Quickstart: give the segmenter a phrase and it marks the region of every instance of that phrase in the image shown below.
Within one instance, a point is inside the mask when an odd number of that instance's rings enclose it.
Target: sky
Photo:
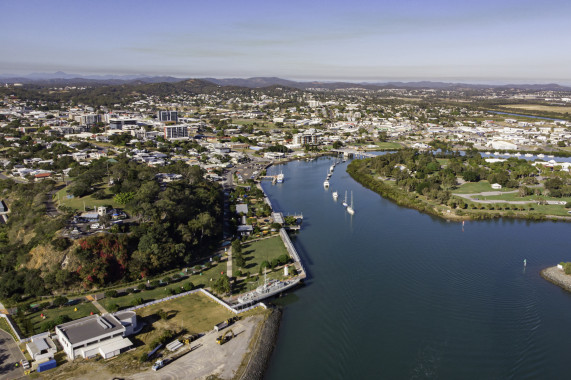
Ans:
[[[82,74],[118,74],[163,75],[192,78],[274,76],[295,80],[351,81],[432,80],[478,83],[552,83],[571,84],[571,0],[435,0],[305,1],[245,0],[135,1],[127,0],[57,1],[0,0],[0,74],[23,74],[60,71]]]

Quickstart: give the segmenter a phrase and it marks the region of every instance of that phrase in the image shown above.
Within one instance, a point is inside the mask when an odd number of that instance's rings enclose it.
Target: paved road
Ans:
[[[534,205],[538,201],[517,201],[495,200],[482,200],[478,197],[494,196],[498,196],[504,194],[517,193],[517,190],[514,191],[503,192],[497,191],[493,191],[477,193],[465,194],[453,194],[459,197],[463,198],[476,203],[491,204],[501,203],[504,204],[516,204],[520,205],[533,203]]]
[[[19,366],[15,368],[15,363],[19,362],[20,360],[25,359],[11,335],[0,329],[0,380],[16,379],[24,376],[24,370]]]

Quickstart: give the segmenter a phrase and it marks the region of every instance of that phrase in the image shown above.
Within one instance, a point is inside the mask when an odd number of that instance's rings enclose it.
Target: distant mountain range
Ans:
[[[544,84],[514,84],[500,85],[456,83],[424,81],[408,82],[336,82],[318,81],[302,82],[289,80],[276,77],[254,77],[250,78],[200,78],[200,80],[205,81],[221,86],[227,86],[253,88],[260,88],[272,86],[280,86],[300,89],[317,88],[324,88],[332,90],[338,89],[359,88],[375,90],[382,89],[446,89],[450,90],[496,88],[529,90],[536,91],[546,90],[555,91],[571,91],[571,87],[558,85],[554,83]],[[6,74],[0,74],[0,82],[46,85],[106,85],[129,84],[170,83],[185,81],[191,78],[179,78],[168,76],[124,75],[90,75],[70,74],[60,71],[53,73],[34,73],[22,76],[17,76]]]

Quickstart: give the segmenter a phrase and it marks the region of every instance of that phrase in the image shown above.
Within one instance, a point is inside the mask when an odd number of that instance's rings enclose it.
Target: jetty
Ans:
[[[344,157],[365,158],[375,157],[377,155],[363,151],[358,151],[360,150],[345,148],[347,149],[332,149],[331,152],[340,153],[338,154],[343,154]]]

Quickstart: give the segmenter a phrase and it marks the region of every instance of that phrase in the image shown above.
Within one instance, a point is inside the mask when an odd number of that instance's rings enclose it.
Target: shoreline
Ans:
[[[244,358],[244,361],[247,361],[245,369],[240,376],[234,377],[234,380],[262,380],[268,367],[272,354],[277,344],[278,335],[283,311],[277,307],[273,307],[267,318],[262,322],[263,324],[260,330],[258,338],[253,347],[251,353]]]
[[[540,276],[547,281],[553,284],[558,286],[565,291],[571,292],[571,275],[567,275],[560,269],[556,266],[552,266],[554,267],[549,267],[544,269],[540,271]]]
[[[555,215],[531,214],[520,215],[511,210],[501,214],[497,213],[473,213],[469,210],[454,210],[445,205],[439,205],[447,208],[447,212],[440,212],[435,206],[428,204],[417,197],[413,198],[407,193],[405,198],[398,199],[391,197],[391,193],[398,190],[390,188],[382,182],[375,179],[369,174],[356,173],[358,169],[350,168],[348,165],[347,172],[351,178],[366,188],[395,203],[400,206],[410,208],[426,214],[442,218],[442,219],[452,221],[466,221],[491,220],[504,218],[525,220],[532,221],[558,221],[571,222],[571,217]],[[376,186],[369,186],[371,182]],[[423,203],[418,205],[419,201]]]

